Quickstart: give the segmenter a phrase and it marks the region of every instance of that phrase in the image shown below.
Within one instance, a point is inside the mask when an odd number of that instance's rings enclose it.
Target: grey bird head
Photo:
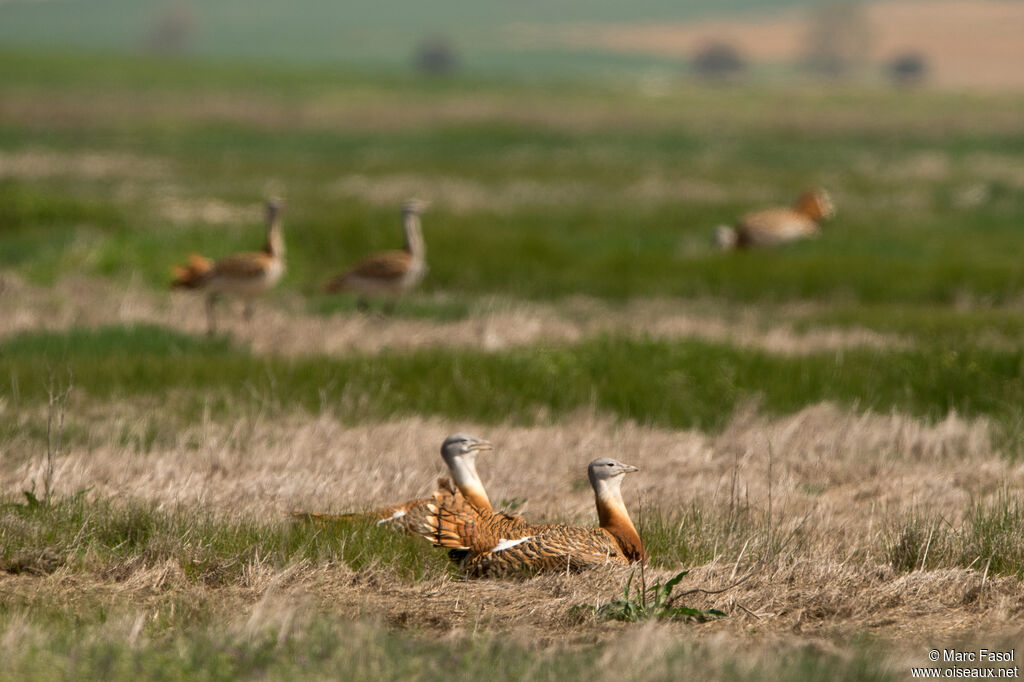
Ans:
[[[402,209],[403,214],[413,213],[414,214],[419,214],[426,210],[430,206],[429,202],[415,198],[411,198],[404,203]]]
[[[283,210],[285,203],[283,199],[276,197],[271,197],[265,203],[266,211],[268,219],[272,220]]]
[[[447,461],[469,454],[493,449],[491,443],[467,434],[457,433],[446,438],[441,447],[441,453],[444,459]]]
[[[596,487],[598,481],[606,481],[620,477],[627,473],[639,471],[638,467],[632,466],[610,458],[598,458],[589,463],[588,470],[588,476],[592,485]]]

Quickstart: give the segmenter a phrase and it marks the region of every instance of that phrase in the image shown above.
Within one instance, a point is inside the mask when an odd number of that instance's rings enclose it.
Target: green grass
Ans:
[[[901,521],[889,531],[886,543],[886,556],[891,566],[903,571],[926,570],[956,566],[973,568],[982,573],[1008,575],[1024,578],[1024,501],[1019,494],[1005,491],[990,502],[974,504],[969,510],[962,525],[957,528],[941,517],[926,518],[914,517]]]
[[[163,509],[154,504],[91,499],[84,493],[46,503],[26,494],[27,502],[8,501],[0,507],[0,569],[9,573],[48,574],[63,566],[77,572],[116,578],[130,567],[152,567],[169,561],[175,563],[188,581],[215,587],[239,582],[255,560],[279,568],[304,560],[315,562],[340,561],[357,571],[369,566],[387,567],[403,580],[417,580],[444,575],[450,570],[447,558],[420,539],[401,535],[370,521],[341,522],[321,525],[283,519],[277,523],[258,522],[244,518],[219,518],[196,507]]]
[[[0,94],[50,115],[19,114],[17,106],[0,119],[0,151],[119,152],[159,162],[160,174],[83,177],[59,173],[0,181],[0,263],[45,284],[63,272],[81,272],[164,288],[170,265],[197,250],[216,256],[261,244],[259,202],[271,185],[287,195],[286,231],[290,264],[281,288],[314,295],[326,279],[371,251],[400,246],[397,204],[365,202],[362,192],[338,193],[338,180],[360,175],[371,192],[403,178],[409,191],[437,201],[424,220],[431,268],[423,289],[465,302],[483,294],[550,300],[581,293],[619,302],[644,296],[706,297],[743,302],[817,301],[845,305],[929,306],[939,312],[964,299],[984,306],[1016,302],[1024,283],[1016,257],[1017,218],[1024,209],[1013,170],[1024,147],[1019,98],[869,91],[682,88],[657,101],[612,87],[528,85],[476,78],[423,82],[407,76],[291,68],[0,52]],[[710,246],[711,228],[765,202],[787,203],[803,186],[825,184],[836,196],[839,212],[818,241],[760,254],[719,255]],[[225,225],[171,222],[156,210],[166,196],[252,205],[251,219]],[[241,103],[227,112],[195,105],[216,96]],[[462,121],[459,105],[471,99],[486,112]],[[946,170],[930,176],[914,169],[934,158]],[[460,311],[426,312],[447,319]],[[959,197],[981,191],[974,204]]]
[[[391,309],[386,301],[374,302],[370,303],[369,313],[385,314],[392,318],[422,319],[440,322],[448,322],[466,319],[471,314],[471,303],[467,300],[447,297],[439,298],[409,297],[398,300]],[[317,295],[309,298],[307,308],[310,314],[326,316],[359,312],[356,295]]]
[[[818,311],[796,319],[793,326],[796,330],[805,332],[824,326],[843,328],[868,328],[879,332],[897,334],[913,340],[945,345],[956,349],[987,343],[1016,344],[1024,332],[1024,312],[1015,306],[996,308],[980,305],[963,309],[930,305],[839,305],[824,311]]]
[[[1010,428],[1019,421],[1019,406],[1024,400],[1024,355],[1021,350],[972,347],[961,350],[926,347],[907,350],[854,349],[792,357],[697,340],[668,341],[603,337],[564,347],[519,349],[493,353],[440,348],[342,357],[258,357],[228,346],[222,339],[202,340],[159,328],[143,326],[55,333],[33,332],[0,341],[0,373],[17,386],[22,405],[40,404],[52,370],[72,372],[76,393],[104,401],[159,396],[165,400],[164,415],[198,416],[204,408],[219,411],[252,401],[281,410],[332,411],[346,421],[418,413],[493,422],[532,422],[541,409],[553,420],[581,409],[591,409],[646,423],[685,428],[720,429],[738,406],[756,399],[767,413],[790,413],[824,400],[864,410],[901,411],[931,419],[941,418],[953,410],[967,417],[988,416]]]

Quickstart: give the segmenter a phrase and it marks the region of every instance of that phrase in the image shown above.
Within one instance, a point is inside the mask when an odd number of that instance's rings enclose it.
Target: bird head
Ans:
[[[266,200],[265,205],[268,220],[272,220],[278,216],[285,206],[284,200],[278,197],[273,197]]]
[[[833,217],[835,210],[834,204],[828,192],[823,189],[816,189],[818,190],[808,191],[801,195],[796,204],[797,210],[807,215],[818,222]]]
[[[490,450],[494,447],[487,441],[462,433],[457,433],[446,438],[441,447],[441,455],[450,466],[452,461],[470,455],[474,457],[477,452]]]
[[[423,212],[429,208],[430,203],[424,200],[416,198],[411,198],[404,202],[402,209],[403,214],[412,213],[417,215]]]
[[[618,483],[625,474],[638,471],[638,467],[626,464],[610,458],[598,458],[589,463],[588,470],[588,476],[592,486],[597,489],[608,483],[614,482]]]

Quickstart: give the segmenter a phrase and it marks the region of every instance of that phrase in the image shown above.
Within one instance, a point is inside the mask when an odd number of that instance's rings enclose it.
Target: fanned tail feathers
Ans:
[[[177,265],[172,267],[172,277],[171,288],[195,289],[204,285],[207,277],[213,267],[213,261],[199,254],[190,254],[186,266]]]

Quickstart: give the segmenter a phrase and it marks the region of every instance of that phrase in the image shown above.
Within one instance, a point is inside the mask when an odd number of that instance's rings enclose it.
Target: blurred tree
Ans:
[[[898,86],[911,86],[920,85],[926,78],[928,69],[926,58],[919,52],[908,51],[894,56],[886,65],[886,70],[890,79]]]
[[[164,54],[180,54],[186,51],[196,28],[197,20],[195,9],[189,2],[179,1],[162,6],[154,17],[147,31],[144,41],[144,45],[147,50]]]
[[[871,29],[863,3],[856,0],[841,0],[817,5],[811,11],[808,24],[807,43],[804,61],[809,70],[828,77],[837,78],[847,76],[853,69],[866,61],[871,39]]]
[[[692,71],[700,78],[707,81],[722,81],[739,77],[746,69],[747,65],[745,60],[736,48],[727,43],[718,41],[708,43],[699,49],[695,54],[692,61]]]
[[[413,61],[415,69],[423,73],[438,75],[451,73],[458,67],[458,61],[455,49],[450,40],[442,36],[436,36],[423,39],[415,49]]]

